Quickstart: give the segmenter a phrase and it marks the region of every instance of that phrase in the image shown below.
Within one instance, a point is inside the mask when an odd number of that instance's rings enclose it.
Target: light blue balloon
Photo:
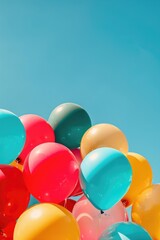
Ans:
[[[149,234],[148,234],[146,230],[145,230],[140,226],[134,223],[130,222],[120,222],[122,223],[118,223],[111,226],[105,231],[104,232],[99,239],[100,240],[136,240],[152,240],[152,239]]]
[[[12,162],[12,161],[16,159],[22,150],[24,146],[26,138],[26,135],[24,127],[19,118],[14,114],[13,113],[6,110],[0,109],[0,164],[8,164]]]
[[[39,204],[39,202],[36,198],[31,195],[30,196],[30,201],[28,207],[28,208],[31,207],[36,204]]]
[[[99,148],[91,152],[86,156],[82,162],[81,167],[81,176],[80,176],[82,188],[85,194],[92,204],[98,209],[103,210],[107,210],[114,206],[118,202],[119,202],[129,189],[131,183],[132,177],[132,169],[130,164],[127,158],[122,153],[117,150],[110,148],[102,147],[104,148]]]

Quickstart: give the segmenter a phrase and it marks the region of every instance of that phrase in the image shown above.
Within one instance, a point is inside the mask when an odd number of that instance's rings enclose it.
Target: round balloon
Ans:
[[[3,240],[13,240],[13,234],[16,222],[17,221],[12,221],[14,222],[10,222],[5,228],[0,230],[0,239]]]
[[[136,240],[152,240],[152,239],[145,229],[144,229],[140,226],[131,222],[125,223],[127,222],[119,222],[121,223],[117,223],[109,227],[102,235],[99,239],[100,240]]]
[[[110,124],[98,124],[96,125],[91,127],[84,135],[81,142],[81,147],[80,145],[82,157],[83,158],[90,152],[95,149],[103,147],[107,147],[116,149],[124,153],[127,153],[128,151],[128,144],[127,140],[125,136],[121,130],[115,126]]]
[[[0,155],[0,163],[3,164],[8,164],[12,162],[13,160],[17,158],[17,157],[23,149],[26,138],[25,130],[19,118],[14,114],[13,113],[6,110],[0,109]]]
[[[27,157],[25,161],[24,166],[23,173],[26,184],[30,192],[35,198],[41,202],[59,203],[63,201],[70,196],[78,181],[79,171],[78,164],[72,152],[66,147],[60,144],[56,143],[45,143],[40,145],[33,149]]]
[[[56,138],[56,142],[60,143],[66,146],[71,149],[78,148],[80,145],[81,139],[86,130],[91,127],[91,121],[89,116],[87,112],[80,106],[76,104],[72,103],[64,103],[55,108],[50,115],[48,122],[49,120],[49,122],[52,126],[55,132]]]
[[[137,198],[133,205],[132,210],[132,219],[135,223],[139,224],[143,227],[149,232],[153,239],[160,240],[160,213],[159,215],[160,209],[160,184],[156,184],[151,186],[142,192]]]
[[[132,170],[129,162],[125,155],[118,151],[114,149],[110,148],[100,148],[95,150],[88,154],[82,162],[81,167],[81,182],[82,188],[85,194],[91,202],[95,207],[101,210],[106,210],[112,207],[121,200],[128,190],[130,186],[132,178]]]
[[[150,165],[148,161],[142,156],[136,153],[128,153],[126,156],[128,159],[131,165],[133,174],[132,181],[131,185],[128,191],[124,197],[123,197],[122,201],[126,207],[132,205],[138,195],[146,188],[152,185],[152,170]]]
[[[119,202],[112,208],[104,212],[103,214],[92,205],[87,198],[82,199],[76,203],[72,211],[73,215],[77,221],[80,229],[81,239],[82,240],[97,240],[100,236],[104,230],[114,223],[122,221],[127,221],[127,213],[125,208],[121,202]]]
[[[80,180],[78,180],[77,184],[74,190],[71,194],[71,196],[78,196],[82,194],[83,194],[83,192],[80,184]],[[72,152],[76,158],[78,163],[80,169],[80,165],[82,161],[81,152],[80,154],[80,149],[73,149]]]
[[[19,163],[23,164],[26,157],[34,147],[38,146],[40,144],[48,142],[53,142],[55,141],[55,137],[53,129],[47,121],[41,117],[33,114],[27,114],[22,116],[21,115],[20,119],[24,126],[26,133],[26,142],[22,152],[21,153],[18,158]]]
[[[9,165],[0,165],[0,228],[3,228],[8,225],[9,222],[17,220],[17,219],[21,214],[27,207],[29,202],[29,193],[24,183],[22,172],[16,168]]]
[[[51,204],[47,203],[42,203],[32,207],[23,213],[18,220],[16,225],[15,227],[14,236],[14,240],[53,240],[53,239],[58,240],[79,240],[79,234],[80,236],[78,225],[70,212],[61,206]]]

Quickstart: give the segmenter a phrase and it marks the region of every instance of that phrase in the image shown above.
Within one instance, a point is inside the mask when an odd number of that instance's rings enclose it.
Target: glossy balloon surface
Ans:
[[[106,210],[112,207],[121,200],[128,190],[130,186],[132,178],[132,170],[129,162],[127,158],[120,152],[114,149],[110,148],[100,148],[93,151],[86,156],[82,162],[81,167],[81,182],[82,188],[85,194],[91,202],[95,207],[101,210]]]
[[[61,206],[47,203],[42,203],[32,207],[23,213],[18,220],[16,225],[15,227],[14,236],[13,240],[54,240],[52,239],[59,240],[79,240],[79,230],[78,225],[70,212]]]
[[[6,110],[0,109],[0,164],[7,164],[11,163],[14,159],[16,159],[22,150],[24,146],[26,138],[26,135],[24,127],[19,118],[14,114],[13,113]]]
[[[82,158],[84,158],[87,154],[95,149],[103,147],[107,147],[116,149],[124,153],[127,153],[128,151],[128,143],[126,138],[124,134],[120,129],[113,125],[109,124],[98,124],[93,126],[89,129],[87,131],[83,136],[80,147],[81,151]]]
[[[48,120],[55,132],[56,138],[56,142],[60,143],[66,146],[71,149],[77,148],[81,145],[80,144],[82,137],[87,130],[87,129],[91,127],[91,121],[89,116],[87,112],[80,106],[76,104],[72,103],[65,103],[58,106],[54,109],[50,115],[49,120]]]

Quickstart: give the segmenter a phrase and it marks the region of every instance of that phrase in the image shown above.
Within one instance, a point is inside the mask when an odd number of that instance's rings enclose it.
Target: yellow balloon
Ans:
[[[125,136],[121,130],[115,126],[110,124],[98,124],[94,126],[93,126],[87,130],[85,134],[83,135],[80,148],[82,157],[84,158],[88,153],[97,148],[104,147],[108,147],[116,149],[124,153],[127,153],[128,151],[128,144],[127,140]]]
[[[76,221],[70,212],[63,207],[61,206],[48,203],[41,203],[30,208],[21,215],[16,224],[14,232],[14,240],[69,240],[79,240],[80,238],[80,234],[78,225]]]
[[[19,161],[15,160],[9,165],[16,167],[17,168],[21,171],[23,170],[23,166],[19,163],[17,162]]]
[[[136,223],[144,227],[150,234],[154,240],[160,240],[160,184],[156,184],[151,186],[142,192],[138,197],[134,203],[132,209],[132,220]]]
[[[126,207],[132,205],[138,195],[146,188],[152,185],[152,170],[150,165],[148,161],[142,156],[136,153],[129,153],[125,155],[128,159],[132,168],[132,172],[133,174],[132,178],[132,182],[128,191],[124,197],[123,197],[122,201]]]

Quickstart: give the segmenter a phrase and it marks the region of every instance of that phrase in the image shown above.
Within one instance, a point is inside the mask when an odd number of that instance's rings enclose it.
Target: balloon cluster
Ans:
[[[128,151],[128,143],[126,137],[120,129],[113,125],[104,123],[92,126],[90,118],[88,114],[81,106],[71,103],[65,103],[55,108],[50,115],[48,121],[39,116],[33,114],[29,114],[19,117],[12,113],[6,110],[0,110],[0,239],[5,240],[54,240],[129,240],[160,240],[160,184],[152,184],[152,170],[148,161],[142,156],[136,153],[132,153]],[[132,220],[130,223],[126,208],[132,206],[131,216]]]

